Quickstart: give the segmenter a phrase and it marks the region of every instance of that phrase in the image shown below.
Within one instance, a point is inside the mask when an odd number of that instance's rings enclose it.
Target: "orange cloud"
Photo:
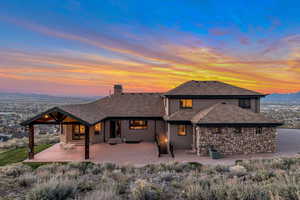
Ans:
[[[196,40],[193,36],[185,35],[183,43],[157,41],[157,37],[152,37],[143,45],[127,41],[121,41],[104,35],[84,36],[74,33],[64,32],[33,24],[19,21],[15,23],[40,33],[81,43],[107,51],[108,55],[101,55],[97,53],[69,50],[59,50],[55,53],[47,52],[21,51],[0,49],[0,77],[11,83],[9,80],[17,80],[15,87],[22,82],[36,82],[48,84],[47,92],[57,93],[57,84],[61,92],[68,94],[83,94],[94,95],[107,94],[113,84],[118,83],[124,84],[126,89],[130,91],[165,91],[187,80],[218,80],[266,93],[281,92],[295,92],[300,90],[299,50],[295,44],[299,44],[300,40],[298,36],[292,36],[281,39],[265,49],[263,54],[255,58],[251,58],[234,56],[222,51],[206,46],[194,45],[192,41]],[[283,47],[287,54],[276,59],[263,55],[282,50]],[[40,85],[36,84],[27,90],[38,90]],[[86,88],[81,91],[76,88]],[[129,37],[135,38],[134,34]],[[60,89],[67,88],[67,90]]]

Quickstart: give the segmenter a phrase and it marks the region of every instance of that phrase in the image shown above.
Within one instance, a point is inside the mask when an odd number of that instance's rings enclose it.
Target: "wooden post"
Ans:
[[[29,143],[28,147],[29,149],[28,154],[28,158],[30,159],[34,159],[34,125],[32,124],[29,125],[28,133]]]
[[[85,159],[89,159],[90,157],[89,151],[90,149],[89,150],[90,142],[90,137],[89,132],[90,128],[89,126],[85,126]]]

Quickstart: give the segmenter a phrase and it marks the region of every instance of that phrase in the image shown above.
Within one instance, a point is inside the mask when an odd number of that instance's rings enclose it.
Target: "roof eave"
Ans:
[[[181,98],[189,98],[194,99],[198,98],[207,99],[221,99],[225,97],[226,98],[259,98],[267,96],[265,95],[267,94],[247,95],[196,95],[178,94],[164,94],[163,96],[168,98],[172,98],[176,99]]]
[[[61,113],[66,115],[74,119],[79,121],[80,122],[85,125],[91,126],[93,124],[89,124],[91,123],[84,121],[86,120],[82,120],[82,119],[77,117],[72,114],[71,114],[68,112],[58,107],[54,107],[52,108],[47,110],[31,118],[20,123],[21,126],[24,126],[32,124],[34,121],[40,118],[44,115],[54,112],[61,112]]]

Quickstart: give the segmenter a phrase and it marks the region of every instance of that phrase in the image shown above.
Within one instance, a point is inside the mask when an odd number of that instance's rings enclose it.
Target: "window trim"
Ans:
[[[192,109],[193,107],[193,99],[179,99],[180,109]],[[191,101],[191,107],[187,107],[182,104],[184,104],[183,101]]]
[[[135,130],[133,131],[137,130],[135,131],[144,130],[148,129],[148,120],[129,120],[129,130]],[[143,125],[134,125],[133,122],[136,121],[142,121],[146,123]],[[138,127],[141,126],[141,128],[135,128],[133,127]]]
[[[177,136],[187,136],[187,125],[181,124],[177,126]],[[179,134],[180,130],[180,127],[184,127],[184,133],[186,134],[183,134],[185,135]]]
[[[239,107],[243,108],[244,109],[251,109],[251,99],[249,98],[241,98],[243,99],[239,99]],[[247,104],[244,102],[249,101],[249,105],[245,105]]]
[[[83,140],[85,136],[85,130],[85,126],[80,124],[76,124],[72,125],[72,140]],[[78,126],[79,126],[79,133],[75,133],[75,127]],[[81,134],[81,129],[82,125],[84,128],[84,132],[82,133]],[[75,137],[77,134],[78,138]]]

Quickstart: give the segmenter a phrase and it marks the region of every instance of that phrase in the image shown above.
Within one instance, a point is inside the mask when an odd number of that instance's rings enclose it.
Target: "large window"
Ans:
[[[129,129],[132,130],[142,130],[147,129],[148,125],[147,126],[147,121],[145,120],[130,120],[129,123]]]
[[[95,135],[99,135],[102,129],[102,123],[97,123],[94,127],[94,133]]]
[[[239,106],[242,108],[250,109],[251,107],[251,103],[250,99],[239,99]]]
[[[72,134],[72,140],[79,140],[84,139],[85,135],[85,126],[83,125],[73,125],[72,128],[73,129]]]
[[[178,129],[177,134],[180,136],[186,136],[187,134],[187,130],[186,125],[178,125]]]
[[[193,103],[192,99],[180,99],[180,108],[185,109],[191,109],[193,104]]]

